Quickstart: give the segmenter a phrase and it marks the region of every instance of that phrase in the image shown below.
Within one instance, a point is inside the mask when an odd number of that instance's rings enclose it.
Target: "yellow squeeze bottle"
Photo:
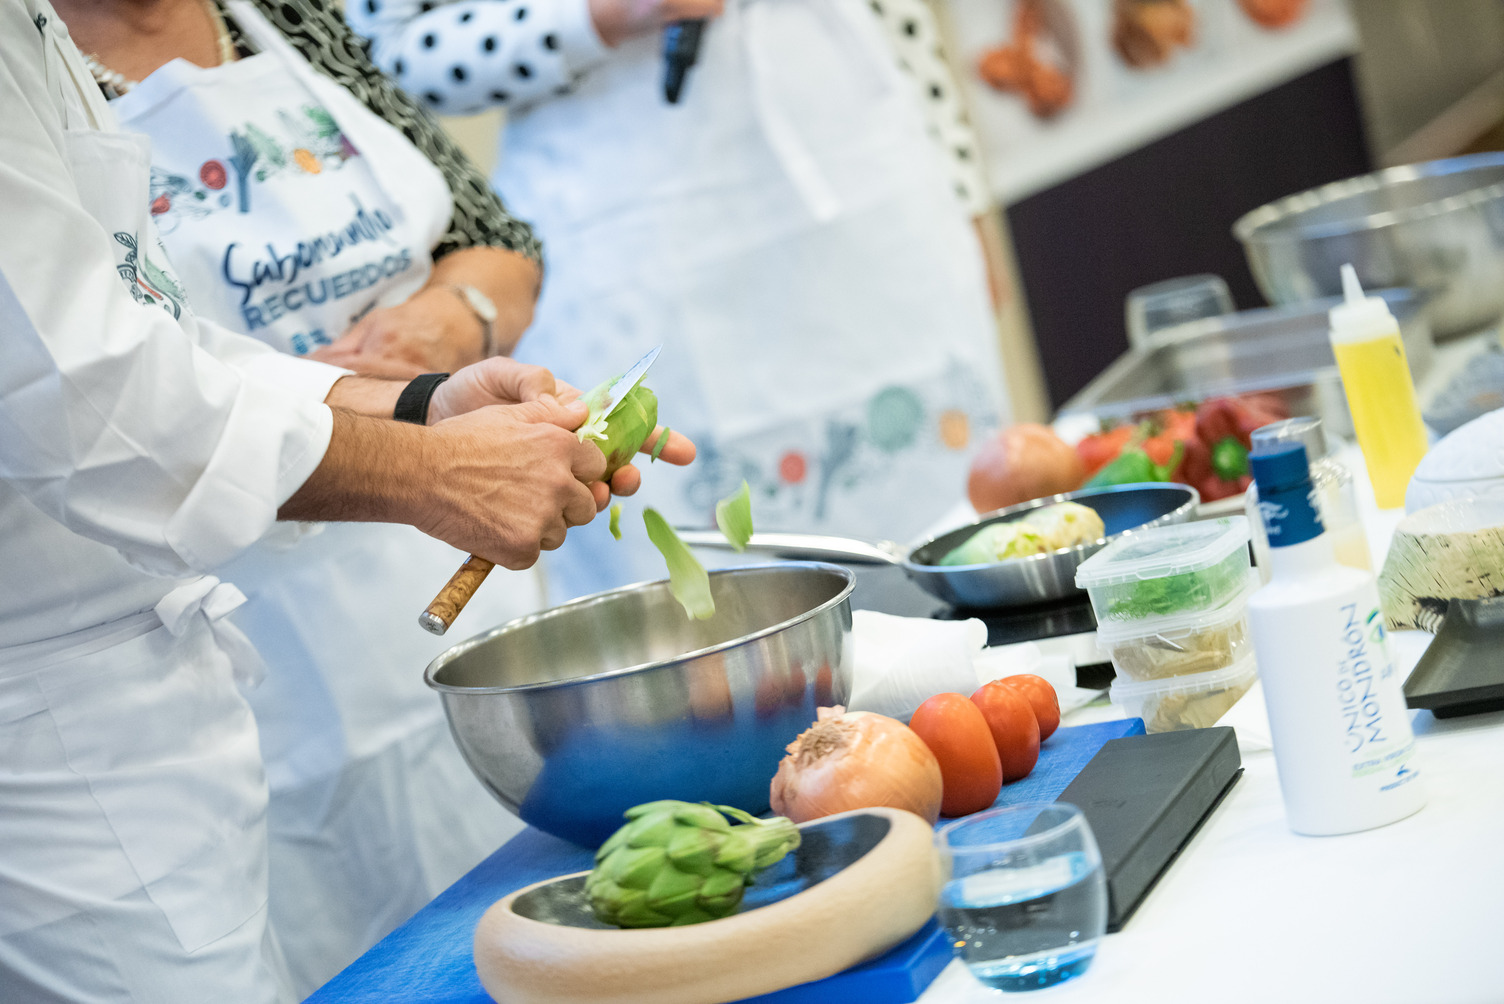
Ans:
[[[1404,505],[1406,486],[1428,448],[1427,433],[1417,404],[1412,378],[1397,322],[1382,298],[1365,296],[1351,264],[1343,264],[1341,271],[1345,301],[1329,310],[1331,342],[1355,428],[1379,508],[1395,508]]]

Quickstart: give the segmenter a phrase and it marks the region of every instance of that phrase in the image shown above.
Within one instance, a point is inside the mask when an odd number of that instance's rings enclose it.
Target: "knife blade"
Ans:
[[[659,345],[650,350],[608,388],[602,400],[603,413],[609,416],[642,381],[661,351],[663,346]]]

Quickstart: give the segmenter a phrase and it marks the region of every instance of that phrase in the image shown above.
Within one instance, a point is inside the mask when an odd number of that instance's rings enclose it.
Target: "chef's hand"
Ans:
[[[720,15],[724,9],[724,0],[588,0],[589,10],[597,32],[607,46],[615,47],[632,36],[659,29],[674,21],[712,18]]]
[[[541,550],[553,550],[563,543],[568,527],[587,524],[601,508],[594,485],[604,492],[605,457],[592,443],[579,441],[573,432],[587,416],[584,404],[564,405],[548,396],[524,404],[481,408],[437,423],[432,429],[438,446],[433,480],[421,488],[428,495],[414,524],[430,535],[509,569],[524,569],[535,563]]]
[[[430,286],[394,307],[372,309],[334,342],[311,353],[311,358],[368,375],[407,379],[427,372],[453,372],[482,359],[484,332],[480,322],[451,290]]]
[[[582,392],[569,384],[555,379],[549,370],[498,356],[465,368],[455,373],[437,388],[428,408],[430,423],[489,405],[529,402],[547,399],[566,404],[576,403]],[[591,485],[600,509],[607,505],[611,494],[626,496],[635,493],[641,485],[641,475],[634,465],[626,465],[613,474],[608,490],[602,482]],[[668,441],[659,456],[660,460],[679,466],[691,463],[696,455],[695,444],[681,433],[670,431]],[[664,432],[659,426],[643,445],[641,452],[650,454]]]
[[[576,389],[556,380],[549,369],[498,356],[453,371],[449,378],[438,386],[430,402],[428,418],[430,424],[488,406],[526,403],[548,397],[570,403],[581,395]]]

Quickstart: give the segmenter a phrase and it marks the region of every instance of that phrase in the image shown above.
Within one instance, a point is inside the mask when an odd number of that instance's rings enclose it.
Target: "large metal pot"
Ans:
[[[622,824],[622,812],[635,804],[662,798],[712,801],[759,813],[769,806],[769,784],[786,745],[814,721],[816,707],[845,702],[851,685],[850,628],[853,573],[835,565],[795,562],[739,567],[710,573],[717,614],[707,621],[690,621],[663,581],[635,585],[581,599],[504,625],[453,647],[428,666],[425,680],[440,694],[457,745],[474,773],[494,796],[528,823],[585,846],[595,846]]]
[[[1274,305],[1293,304],[1341,294],[1339,266],[1351,262],[1365,288],[1409,287],[1427,294],[1432,328],[1437,338],[1463,334],[1498,322],[1504,311],[1504,153],[1486,153],[1393,168],[1315,188],[1260,207],[1237,220],[1232,231],[1243,244],[1250,268],[1262,292]]]

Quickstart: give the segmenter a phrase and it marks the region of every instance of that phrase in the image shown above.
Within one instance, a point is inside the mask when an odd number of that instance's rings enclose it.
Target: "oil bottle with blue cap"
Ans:
[[[1288,825],[1298,834],[1331,835],[1360,831],[1394,822],[1417,812],[1426,802],[1414,756],[1415,743],[1402,686],[1388,647],[1373,573],[1339,564],[1322,522],[1303,444],[1273,443],[1249,457],[1258,492],[1258,510],[1269,540],[1270,581],[1249,599],[1249,616]]]

